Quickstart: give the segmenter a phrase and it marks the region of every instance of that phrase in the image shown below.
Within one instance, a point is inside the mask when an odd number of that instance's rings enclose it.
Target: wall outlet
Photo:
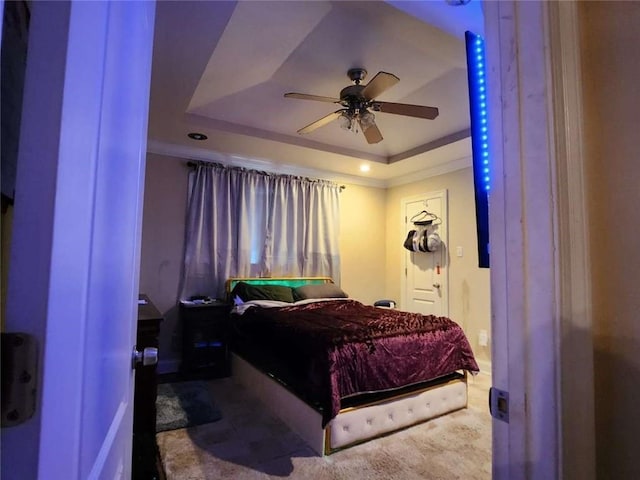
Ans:
[[[478,335],[478,344],[483,347],[486,347],[488,344],[488,332],[485,330],[480,330],[480,331]]]

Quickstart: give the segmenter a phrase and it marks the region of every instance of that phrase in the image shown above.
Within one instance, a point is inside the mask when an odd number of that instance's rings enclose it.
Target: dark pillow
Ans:
[[[327,284],[305,285],[293,289],[293,296],[295,301],[308,299],[329,298],[348,298],[348,295],[338,286],[332,283],[325,283]]]
[[[258,300],[274,300],[292,303],[294,300],[291,287],[277,285],[261,284],[251,284],[244,282],[238,282],[231,292],[231,297],[234,298],[238,295],[243,301]]]

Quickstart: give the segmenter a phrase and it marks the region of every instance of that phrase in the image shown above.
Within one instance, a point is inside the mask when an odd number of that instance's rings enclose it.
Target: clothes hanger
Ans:
[[[422,211],[418,213],[411,217],[410,221],[415,225],[419,226],[423,226],[432,225],[437,219],[438,223],[437,224],[441,223],[441,219],[436,215],[426,210],[422,210]]]

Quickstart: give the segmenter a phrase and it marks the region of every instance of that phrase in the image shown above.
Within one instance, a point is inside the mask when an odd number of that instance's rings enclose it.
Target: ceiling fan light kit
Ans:
[[[362,129],[365,131],[369,128],[375,125],[375,115],[366,109],[364,112],[359,115],[359,118]]]
[[[351,131],[355,133],[357,133],[357,125],[353,120],[353,118],[349,116],[346,112],[344,112],[340,115],[339,119],[339,123],[341,128],[345,130]]]
[[[348,111],[342,112],[339,118],[340,126],[342,129],[350,131],[357,134],[360,128],[363,132],[375,125],[375,115],[369,111],[366,110],[361,113],[357,112],[350,112]]]
[[[286,93],[284,98],[290,98],[334,103],[343,106],[340,109],[325,116],[298,130],[298,134],[306,134],[339,118],[341,128],[357,133],[359,126],[369,144],[379,143],[383,138],[381,133],[375,122],[375,116],[371,111],[402,115],[433,120],[439,115],[439,110],[435,107],[376,101],[374,99],[398,82],[399,78],[392,74],[380,70],[367,85],[361,85],[368,72],[362,68],[353,68],[347,71],[347,75],[354,84],[346,87],[341,90],[339,98],[312,95],[301,93]]]

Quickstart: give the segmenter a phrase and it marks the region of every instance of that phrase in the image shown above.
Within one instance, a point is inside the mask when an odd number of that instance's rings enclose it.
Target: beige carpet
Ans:
[[[487,395],[491,377],[482,374],[469,379],[469,408],[324,457],[319,457],[278,419],[267,413],[258,400],[230,379],[210,381],[211,392],[223,415],[222,419],[214,423],[183,429],[158,433],[157,439],[164,467],[168,480],[198,480],[229,479],[243,480],[284,478],[299,479],[328,480],[378,479],[382,480],[443,479],[485,480],[491,478],[491,422],[487,407]]]

